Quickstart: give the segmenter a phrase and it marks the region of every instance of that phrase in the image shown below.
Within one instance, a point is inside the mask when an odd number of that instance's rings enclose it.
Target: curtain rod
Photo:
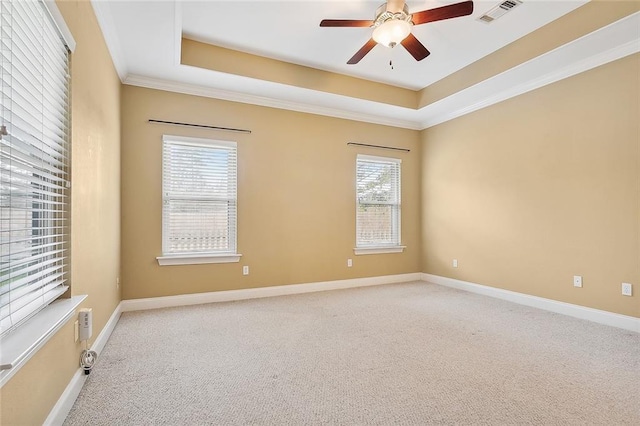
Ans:
[[[222,127],[207,125],[197,124],[178,122],[167,121],[161,120],[149,119],[148,122],[150,123],[167,124],[169,125],[184,126],[202,128],[217,130],[237,132],[242,133],[246,133],[250,134],[251,132],[250,130],[231,128]]]
[[[352,145],[359,146],[376,148],[392,150],[408,152],[410,152],[410,150],[405,148],[401,148],[384,146],[367,144],[352,142],[348,142],[347,145]]]

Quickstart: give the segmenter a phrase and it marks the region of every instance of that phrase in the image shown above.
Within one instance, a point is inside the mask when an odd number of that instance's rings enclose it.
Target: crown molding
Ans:
[[[229,90],[197,84],[179,82],[170,78],[156,78],[135,74],[129,74],[108,3],[100,0],[91,0],[115,67],[122,82],[129,85],[268,107],[414,130],[423,130],[575,75],[640,51],[640,12],[635,13],[461,91],[418,110],[406,109],[406,116],[412,119],[401,119],[402,111],[389,115],[389,105],[327,93],[321,93],[326,105],[312,104],[308,102],[251,94],[249,85],[240,85],[248,91]],[[178,2],[173,11],[174,39],[178,40],[181,33],[181,8]],[[301,100],[307,99],[305,89],[283,86]],[[175,41],[173,66],[180,67],[179,60],[180,45]],[[347,108],[342,100],[358,101],[349,103]]]
[[[133,74],[128,76],[124,79],[123,84],[141,87],[223,100],[300,112],[369,123],[415,130],[421,130],[420,123],[407,120],[400,120],[371,114],[361,113],[333,108],[261,96],[215,88],[148,77]],[[331,97],[340,95],[327,95]]]
[[[633,54],[640,51],[640,11],[537,57],[421,109],[421,114],[424,118],[420,125],[423,129],[437,125],[564,79]]]

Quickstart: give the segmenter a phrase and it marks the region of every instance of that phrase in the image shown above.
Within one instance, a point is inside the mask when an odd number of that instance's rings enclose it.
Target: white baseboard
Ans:
[[[123,312],[181,306],[261,298],[332,290],[388,284],[412,281],[418,281],[422,279],[422,273],[410,273],[404,274],[321,282],[277,286],[223,291],[172,296],[125,300],[121,302]]]
[[[67,386],[43,424],[47,426],[55,426],[62,425],[79,394],[86,380],[86,376],[82,368],[78,368]],[[99,354],[104,348],[120,317],[122,310],[122,302],[120,302],[90,348]]]
[[[108,340],[116,326],[120,318],[122,312],[122,302],[120,302],[112,314],[100,333],[93,343],[90,348],[99,354],[104,348]]]
[[[122,312],[180,306],[249,299],[332,290],[421,280],[422,273],[405,274],[324,282],[258,288],[182,295],[174,296],[127,300],[121,301],[114,311],[109,320],[90,348],[100,354],[114,329]],[[55,426],[62,425],[84,385],[86,378],[83,370],[79,367],[56,404],[43,424],[49,426]]]
[[[596,309],[553,300],[544,298],[464,281],[430,274],[422,274],[422,280],[428,282],[457,289],[501,299],[515,303],[569,316],[623,329],[640,333],[640,318],[633,317]]]
[[[423,281],[497,298],[516,303],[595,322],[631,331],[640,332],[640,318],[632,317],[544,298],[435,275],[422,273],[405,274],[301,284],[257,288],[140,299],[122,300],[91,347],[99,354],[102,351],[118,321],[122,312],[240,300],[298,294],[415,281]],[[81,390],[86,378],[83,370],[79,368],[43,424],[57,426],[63,423]]]
[[[50,412],[47,418],[43,424],[45,426],[55,426],[62,425],[79,394],[83,386],[86,379],[83,369],[79,368],[75,373],[54,407]]]

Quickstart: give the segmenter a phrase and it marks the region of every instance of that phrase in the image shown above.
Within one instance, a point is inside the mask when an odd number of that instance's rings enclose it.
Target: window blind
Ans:
[[[163,144],[163,255],[170,255],[196,253],[206,253],[219,254],[236,252],[237,181],[237,148],[234,142],[213,141],[204,139],[165,136]]]
[[[400,195],[401,171],[401,160],[392,158],[358,155],[357,159],[356,176],[357,209],[356,218],[356,247],[400,246],[400,219],[401,199]]]
[[[4,333],[35,313],[66,291],[69,240],[68,208],[69,204],[69,51],[49,13],[41,2],[1,0],[0,5],[0,126],[0,237],[0,333]]]

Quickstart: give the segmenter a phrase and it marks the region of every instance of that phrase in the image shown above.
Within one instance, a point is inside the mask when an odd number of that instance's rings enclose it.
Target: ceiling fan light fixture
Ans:
[[[411,24],[405,20],[399,19],[391,19],[384,22],[375,28],[371,37],[378,43],[387,47],[393,47],[396,45],[401,43],[411,32]]]
[[[405,0],[388,0],[377,8],[374,20],[325,19],[320,22],[320,27],[373,27],[372,37],[346,62],[350,65],[357,64],[378,44],[388,47],[394,47],[400,43],[416,61],[420,61],[431,55],[429,51],[412,33],[412,26],[438,21],[465,16],[472,14],[474,9],[473,0],[469,0],[417,12],[410,14]],[[502,5],[509,3],[521,2],[521,0],[503,0]]]

